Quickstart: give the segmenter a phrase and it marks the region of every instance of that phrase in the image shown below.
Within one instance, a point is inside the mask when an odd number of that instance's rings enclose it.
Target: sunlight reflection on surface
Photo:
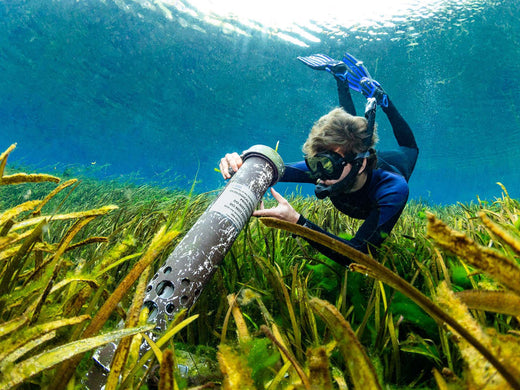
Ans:
[[[393,29],[404,20],[415,21],[422,19],[464,17],[464,10],[470,8],[475,10],[486,0],[394,0],[344,1],[332,0],[325,3],[299,0],[271,0],[255,1],[233,0],[156,0],[149,7],[158,7],[164,12],[166,17],[171,17],[170,8],[206,23],[220,27],[224,32],[248,35],[250,31],[260,31],[301,46],[308,46],[308,42],[320,42],[318,36],[323,33],[329,33],[341,36],[347,30],[351,32],[358,30],[368,32],[375,40],[379,34],[385,34],[384,29]]]

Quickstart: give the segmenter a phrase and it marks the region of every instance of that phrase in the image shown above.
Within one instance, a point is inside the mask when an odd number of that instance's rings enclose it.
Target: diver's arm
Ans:
[[[279,180],[281,182],[285,182],[308,183],[315,184],[317,181],[310,176],[310,172],[304,160],[300,162],[285,164],[284,173]],[[240,168],[243,163],[241,156],[235,152],[226,154],[221,160],[219,166],[220,171],[224,179],[230,179],[233,174]]]
[[[304,161],[299,161],[301,162],[292,163],[285,165],[284,173],[278,182],[310,183],[314,185],[317,181],[310,176],[310,172]]]
[[[350,246],[355,249],[365,254],[369,252],[369,249],[378,248],[390,233],[398,220],[406,204],[409,192],[405,180],[388,183],[391,185],[381,188],[377,197],[377,201],[378,207],[374,207],[351,240],[345,240],[330,233],[300,215],[298,224],[327,235]],[[345,256],[311,240],[306,239],[312,247],[331,259],[342,265],[347,266],[353,261]]]

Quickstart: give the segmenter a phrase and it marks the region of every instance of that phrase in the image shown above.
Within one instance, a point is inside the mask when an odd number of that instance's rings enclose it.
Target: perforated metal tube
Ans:
[[[143,304],[150,309],[149,321],[157,324],[156,331],[163,331],[176,312],[182,308],[189,308],[197,299],[240,232],[247,222],[256,206],[268,188],[276,183],[283,173],[284,169],[283,161],[276,151],[264,145],[255,145],[243,153],[243,164],[214,202],[208,207],[178,245],[152,279],[147,287],[147,292]],[[90,390],[103,390],[116,345],[110,344],[95,352],[94,365],[87,375],[86,382]],[[148,344],[144,342],[140,350],[148,350]]]
[[[216,270],[223,258],[250,217],[253,211],[269,186],[275,184],[283,173],[284,166],[281,157],[271,148],[257,144],[243,153],[243,164],[214,202],[210,205],[188,232],[149,283],[144,303],[150,310],[149,321],[157,324],[158,331],[166,328],[167,323],[179,309],[192,306]]]

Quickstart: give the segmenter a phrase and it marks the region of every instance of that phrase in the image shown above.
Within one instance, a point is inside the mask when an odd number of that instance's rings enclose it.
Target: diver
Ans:
[[[306,160],[286,165],[284,174],[279,181],[315,184],[315,194],[320,200],[328,197],[337,209],[347,215],[364,221],[352,239],[346,240],[329,233],[297,212],[284,197],[271,187],[271,192],[278,204],[275,208],[265,209],[262,202],[260,209],[254,211],[253,216],[272,217],[305,226],[339,240],[364,253],[379,247],[392,230],[407,203],[409,192],[408,181],[415,166],[418,155],[418,148],[412,131],[380,84],[372,78],[363,63],[346,52],[341,62],[323,54],[317,54],[297,59],[315,70],[323,70],[332,74],[336,80],[340,107],[334,109],[315,122],[302,149]],[[376,151],[374,147],[378,139],[375,118],[376,109],[379,104],[389,120],[399,147],[391,151]],[[220,171],[226,180],[241,167],[242,159],[237,153],[230,153],[220,160]],[[350,259],[315,242],[307,240],[314,248],[338,263],[347,266],[351,263]],[[349,89],[363,94],[367,99],[364,116],[356,116],[356,110]]]

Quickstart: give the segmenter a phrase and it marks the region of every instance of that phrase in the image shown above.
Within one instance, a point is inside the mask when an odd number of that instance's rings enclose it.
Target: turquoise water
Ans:
[[[436,2],[431,8],[407,9],[390,17],[379,16],[377,10],[367,9],[361,13],[373,16],[367,23],[354,20],[339,26],[336,17],[310,22],[293,9],[293,25],[278,26],[229,15],[208,14],[186,1],[90,1],[10,0],[0,2],[0,102],[0,147],[3,151],[14,141],[19,145],[8,162],[33,166],[62,175],[85,173],[101,177],[124,177],[188,189],[197,177],[197,192],[219,189],[224,183],[214,169],[224,152],[241,151],[255,144],[276,145],[285,162],[301,160],[301,147],[313,122],[337,104],[334,79],[325,73],[310,70],[296,60],[296,56],[322,52],[339,59],[346,50],[363,60],[373,76],[383,85],[416,134],[421,151],[411,183],[411,196],[435,203],[468,202],[479,198],[492,200],[502,194],[497,182],[503,182],[512,196],[520,197],[517,157],[520,146],[520,22],[519,1],[496,1]],[[395,146],[387,119],[381,111],[378,117],[381,150]],[[273,18],[281,14],[276,5],[265,5]],[[362,109],[363,97],[355,95],[359,113]],[[312,186],[297,187],[299,191],[312,194]],[[283,191],[293,191],[296,186],[283,185]],[[325,4],[330,11],[336,10],[333,2]]]

